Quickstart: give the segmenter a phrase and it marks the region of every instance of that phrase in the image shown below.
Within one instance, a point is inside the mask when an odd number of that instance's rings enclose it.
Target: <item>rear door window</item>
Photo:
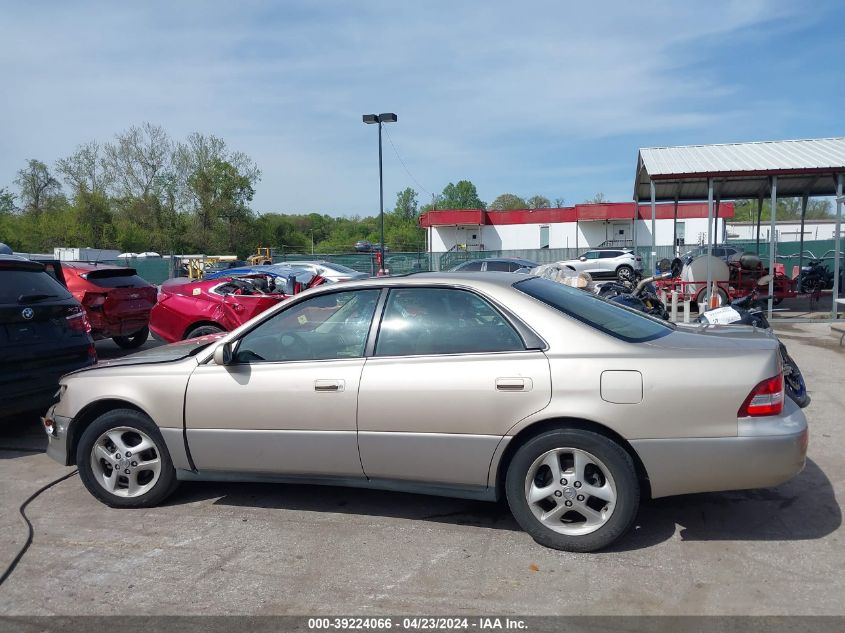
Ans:
[[[675,328],[668,323],[608,301],[586,292],[546,279],[534,277],[513,284],[516,289],[598,330],[625,341],[634,343],[650,341],[667,335]]]
[[[434,355],[520,351],[524,349],[524,344],[518,334],[499,312],[479,296],[467,291],[443,288],[403,288],[390,290],[375,349],[376,356]]]
[[[0,270],[0,304],[26,304],[51,299],[66,299],[72,297],[67,289],[43,270],[16,270]]]

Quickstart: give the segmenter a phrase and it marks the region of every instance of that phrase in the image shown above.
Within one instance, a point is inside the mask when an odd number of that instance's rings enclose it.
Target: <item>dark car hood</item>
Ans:
[[[101,368],[120,366],[161,363],[177,361],[193,356],[217,340],[223,337],[226,333],[218,333],[185,340],[145,350],[120,358],[101,361],[94,365],[78,371],[92,371]]]

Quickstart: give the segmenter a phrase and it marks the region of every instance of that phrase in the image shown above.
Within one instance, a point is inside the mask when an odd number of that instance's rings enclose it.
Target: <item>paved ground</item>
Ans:
[[[333,613],[665,614],[845,614],[845,551],[842,524],[842,496],[845,491],[845,388],[845,353],[827,333],[827,325],[794,325],[780,331],[811,387],[813,402],[807,413],[813,430],[807,468],[797,479],[772,490],[696,495],[650,502],[641,509],[635,530],[611,551],[589,555],[568,554],[541,548],[517,528],[504,506],[394,493],[300,486],[195,483],[183,486],[166,506],[152,510],[114,511],[94,501],[75,476],[43,494],[27,509],[35,528],[34,544],[0,592],[0,614],[288,614]],[[2,450],[0,458],[0,567],[10,560],[27,534],[16,507],[40,486],[68,471],[41,454]],[[14,420],[0,431],[0,446],[43,445],[35,418]],[[99,343],[101,355],[117,352]]]

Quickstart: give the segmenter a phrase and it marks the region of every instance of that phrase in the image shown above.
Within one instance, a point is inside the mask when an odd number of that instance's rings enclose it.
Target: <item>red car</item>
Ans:
[[[252,274],[192,282],[182,279],[173,279],[166,282],[159,289],[158,301],[152,311],[150,319],[150,329],[156,337],[168,343],[232,330],[274,305],[303,289],[313,287],[325,281],[320,277],[304,271],[299,271],[295,281],[284,277],[264,274]]]
[[[95,340],[110,338],[120,347],[130,349],[140,347],[148,339],[150,312],[156,302],[156,288],[137,275],[136,270],[132,268],[91,263],[57,261],[52,260],[43,262],[48,272],[64,284],[75,298],[82,304],[92,328],[91,335]]]

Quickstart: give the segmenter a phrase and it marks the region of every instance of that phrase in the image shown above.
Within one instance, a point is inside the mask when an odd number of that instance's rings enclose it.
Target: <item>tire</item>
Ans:
[[[225,330],[216,325],[201,325],[190,330],[184,338],[187,339],[214,334],[225,332]]]
[[[699,312],[705,311],[709,309],[706,303],[706,297],[709,293],[708,288],[702,288],[697,294],[695,300]],[[730,303],[727,293],[721,288],[717,286],[717,291],[716,293],[720,301],[719,307],[726,306]]]
[[[616,278],[620,281],[633,281],[634,277],[634,271],[632,267],[628,265],[620,265],[616,270]]]
[[[800,370],[797,364],[788,353],[784,343],[779,343],[780,351],[783,365],[785,370],[784,375],[784,385],[787,396],[800,408],[805,408],[810,404],[811,398],[807,392],[806,385]]]
[[[81,480],[90,493],[107,506],[119,508],[134,508],[151,507],[159,504],[175,490],[178,484],[174,467],[159,429],[145,414],[133,409],[115,409],[100,416],[84,430],[77,447],[76,460]],[[138,452],[126,451],[140,445],[139,440],[149,447]],[[124,468],[130,471],[128,477],[119,471]],[[137,488],[133,494],[131,480]]]
[[[633,461],[625,449],[609,439],[594,432],[572,429],[562,429],[544,433],[530,440],[517,450],[507,469],[505,486],[508,503],[517,522],[537,543],[555,549],[574,552],[590,552],[607,547],[631,528],[639,507],[640,487]],[[550,466],[556,456],[561,478],[557,480]],[[544,522],[538,514],[558,512],[557,521],[550,518]],[[531,503],[528,498],[533,489],[538,495]],[[587,490],[592,485],[597,494],[591,495]],[[579,475],[575,468],[580,460],[581,466]]]
[[[113,341],[120,347],[123,349],[135,349],[143,345],[148,340],[149,334],[149,328],[146,326],[134,334],[127,336],[121,336],[113,337]]]

